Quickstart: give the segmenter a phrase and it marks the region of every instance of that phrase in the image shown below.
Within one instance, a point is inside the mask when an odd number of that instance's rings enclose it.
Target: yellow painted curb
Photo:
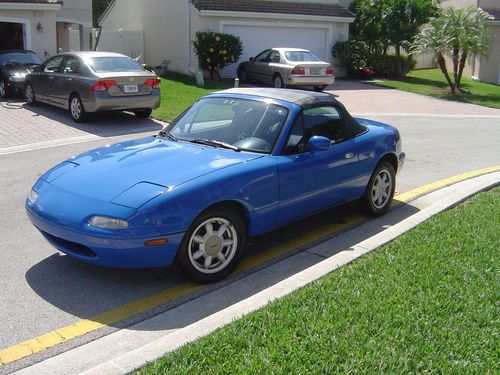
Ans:
[[[203,287],[203,285],[186,282],[146,297],[73,324],[56,330],[7,348],[0,350],[0,365],[5,365],[83,335],[118,322],[166,303],[174,299],[190,293]],[[364,221],[366,217],[357,214],[353,214],[340,223],[335,223],[326,225],[292,240],[242,260],[235,273],[250,269],[271,259],[284,254],[318,240],[326,236],[331,235],[357,223]],[[394,201],[395,205],[406,203],[419,197],[444,187],[482,175],[500,171],[500,165],[481,169],[444,179],[419,187],[395,196]]]

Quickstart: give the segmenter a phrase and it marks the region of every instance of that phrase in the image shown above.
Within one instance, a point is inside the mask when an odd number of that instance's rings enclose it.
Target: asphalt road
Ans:
[[[149,295],[186,280],[175,266],[166,269],[144,270],[117,270],[101,268],[77,262],[58,254],[29,223],[24,210],[24,200],[35,180],[51,166],[77,153],[109,143],[108,139],[4,155],[0,155],[0,205],[2,212],[0,219],[0,301],[0,349],[5,348]],[[372,116],[371,118],[392,124],[399,128],[403,139],[403,148],[407,155],[407,162],[398,178],[398,191],[402,192],[441,179],[477,169],[500,164],[500,118],[475,118],[464,116],[391,116]],[[268,239],[257,239],[256,248],[265,246],[268,242],[278,242],[287,235],[286,228]],[[113,142],[138,137],[136,134],[112,138]],[[326,220],[324,216],[319,216],[310,222]]]

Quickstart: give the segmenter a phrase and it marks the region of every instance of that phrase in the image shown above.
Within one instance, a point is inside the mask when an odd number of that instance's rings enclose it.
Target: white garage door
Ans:
[[[327,29],[323,28],[299,27],[259,26],[249,25],[223,25],[223,32],[239,36],[241,38],[244,49],[239,61],[245,61],[265,49],[276,47],[281,47],[302,48],[310,50],[320,58],[327,61],[329,60],[327,44]],[[236,72],[237,64],[232,64],[224,69],[223,76],[227,78],[236,77]]]

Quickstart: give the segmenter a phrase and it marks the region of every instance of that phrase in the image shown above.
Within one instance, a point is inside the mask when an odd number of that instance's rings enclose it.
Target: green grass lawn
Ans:
[[[398,373],[492,374],[498,371],[499,307],[500,187],[481,194],[463,204],[430,219],[394,241],[280,300],[171,353],[141,369],[139,374],[273,374]]]
[[[462,78],[461,82],[462,88],[471,92],[470,95],[455,94],[455,95],[449,93],[449,88],[444,77],[439,69],[429,69],[417,70],[410,72],[406,78],[402,80],[388,80],[373,82],[373,84],[384,87],[392,88],[415,93],[433,96],[445,99],[471,103],[496,108],[500,108],[500,87],[499,85],[476,82],[466,78]]]
[[[233,83],[228,81],[216,82],[205,82],[205,87],[197,87],[196,82],[194,77],[172,72],[170,72],[164,77],[162,77],[160,88],[161,88],[161,106],[153,111],[152,117],[164,121],[171,121],[174,119],[195,101],[201,97],[211,92],[232,87]]]

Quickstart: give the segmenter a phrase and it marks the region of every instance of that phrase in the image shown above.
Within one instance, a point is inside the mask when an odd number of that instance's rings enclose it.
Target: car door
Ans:
[[[63,60],[64,56],[58,55],[51,58],[44,63],[41,67],[40,73],[37,80],[34,84],[34,90],[37,95],[41,97],[41,99],[52,103],[54,102],[53,98],[55,94],[56,90],[54,83],[55,78],[60,74],[59,72],[60,66]]]
[[[54,93],[54,99],[60,107],[68,107],[69,95],[76,90],[78,85],[81,74],[81,64],[79,60],[76,56],[67,56],[63,61],[61,66],[60,73],[54,79],[55,92]]]
[[[248,66],[247,75],[250,80],[254,80],[265,83],[268,82],[267,74],[267,70],[269,62],[269,56],[272,50],[268,49],[258,54],[253,60],[249,62]]]
[[[280,190],[280,199],[278,224],[281,225],[330,206],[355,198],[359,195],[359,180],[357,164],[359,163],[357,140],[348,138],[346,119],[341,109],[331,105],[304,109],[297,119],[288,137],[287,143],[282,153],[278,158],[278,163]],[[326,150],[313,152],[307,149],[307,143],[310,137],[315,135],[324,136],[331,140],[331,147]]]

